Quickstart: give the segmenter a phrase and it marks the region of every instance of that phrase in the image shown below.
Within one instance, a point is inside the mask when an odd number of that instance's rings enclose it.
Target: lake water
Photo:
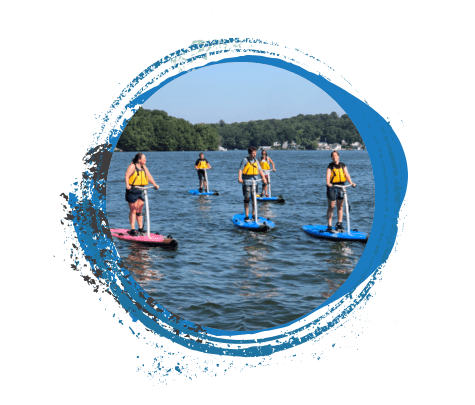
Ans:
[[[159,191],[149,190],[151,231],[175,237],[179,244],[175,251],[132,244],[114,238],[115,244],[127,268],[144,290],[169,311],[197,324],[227,330],[246,331],[259,330],[282,325],[310,312],[332,295],[348,278],[362,254],[366,244],[355,242],[334,242],[314,238],[304,233],[300,227],[310,224],[326,224],[327,203],[325,181],[326,169],[331,160],[329,151],[268,151],[276,166],[276,172],[271,172],[272,195],[284,197],[286,204],[258,203],[258,215],[271,219],[277,226],[267,233],[259,234],[235,227],[231,221],[232,215],[244,212],[241,185],[237,182],[239,165],[247,151],[213,152],[204,153],[213,169],[208,171],[210,190],[219,192],[220,196],[192,196],[187,191],[198,188],[199,184],[194,164],[199,152],[147,152],[147,167],[160,187]],[[340,160],[347,165],[350,175],[357,187],[348,189],[348,196],[351,206],[351,228],[367,233],[371,230],[374,208],[374,182],[370,160],[367,151],[340,151]],[[125,171],[135,154],[130,152],[113,153],[107,181],[107,213],[110,228],[129,228],[124,178]],[[336,225],[336,209],[332,221]]]

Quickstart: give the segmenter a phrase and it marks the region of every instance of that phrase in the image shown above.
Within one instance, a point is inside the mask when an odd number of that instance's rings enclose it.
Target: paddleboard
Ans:
[[[266,232],[275,227],[275,224],[270,220],[262,217],[258,217],[258,222],[256,223],[252,217],[252,221],[248,222],[244,220],[246,214],[237,214],[232,217],[233,224],[241,228],[247,229],[258,232]]]
[[[327,227],[326,225],[305,225],[301,227],[306,233],[315,237],[339,241],[357,241],[366,243],[369,235],[359,231],[355,230],[351,230],[350,234],[346,231],[337,231],[334,233],[326,231]],[[335,230],[337,229],[334,227],[332,228]]]
[[[188,192],[193,195],[219,195],[217,191],[203,192],[200,193],[199,190],[189,190]]]
[[[165,236],[158,234],[154,233],[150,233],[150,238],[145,234],[142,236],[132,236],[127,233],[128,229],[111,229],[111,234],[115,237],[122,240],[144,244],[152,246],[165,246],[174,247],[178,245],[177,241],[170,236],[172,235]]]
[[[285,203],[285,201],[281,196],[277,197],[260,197],[258,194],[256,197],[257,202],[258,201],[267,201],[281,203]]]

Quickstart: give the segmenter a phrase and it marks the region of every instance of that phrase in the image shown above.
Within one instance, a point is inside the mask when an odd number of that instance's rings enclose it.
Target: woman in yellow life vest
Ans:
[[[267,155],[267,151],[263,150],[262,149],[261,155],[261,159],[260,164],[261,168],[264,172],[267,181],[268,182],[264,184],[263,183],[261,196],[263,197],[264,195],[269,198],[268,192],[267,192],[269,180],[269,175],[265,172],[271,170],[270,168],[270,164],[272,164],[272,171],[276,172],[275,171],[275,167],[274,163],[271,158],[270,159]]]
[[[132,236],[137,236],[144,233],[142,211],[144,203],[143,190],[135,187],[138,186],[145,186],[151,183],[155,189],[159,188],[145,165],[146,163],[146,156],[142,153],[137,153],[132,162],[128,167],[125,174],[126,192],[125,198],[129,205],[129,218],[131,230],[127,232]],[[138,234],[135,230],[135,223],[137,220],[139,227]]]
[[[343,204],[344,198],[343,189],[333,186],[336,185],[344,185],[347,180],[353,188],[357,185],[353,183],[348,172],[346,165],[339,161],[339,155],[337,151],[332,151],[331,156],[332,162],[328,165],[326,174],[327,192],[328,207],[327,212],[328,227],[327,232],[335,232],[332,227],[332,217],[336,201],[338,220],[336,227],[337,231],[344,229],[342,224],[343,216]]]
[[[195,163],[195,167],[197,171],[200,184],[199,188],[199,192],[202,193],[207,187],[205,172],[205,169],[212,169],[210,165],[206,159],[205,160],[204,155],[205,154],[201,153],[199,154],[199,158]]]

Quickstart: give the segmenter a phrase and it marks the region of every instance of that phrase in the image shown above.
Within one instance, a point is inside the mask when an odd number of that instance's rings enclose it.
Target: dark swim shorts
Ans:
[[[201,181],[202,179],[205,180],[206,180],[205,177],[205,171],[203,170],[197,170],[199,180]]]
[[[143,192],[143,190],[132,187],[131,191],[126,189],[126,191],[125,200],[129,203],[134,203],[139,199],[141,199],[143,201],[144,201]]]
[[[328,187],[327,185],[327,198],[331,200],[329,201],[343,200],[344,198],[344,196],[343,189],[336,187]]]

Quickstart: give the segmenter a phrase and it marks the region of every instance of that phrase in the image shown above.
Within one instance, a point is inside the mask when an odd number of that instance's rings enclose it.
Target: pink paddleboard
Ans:
[[[116,237],[122,240],[155,246],[177,246],[178,242],[172,238],[157,234],[153,233],[150,233],[150,239],[146,234],[142,236],[132,236],[127,233],[128,229],[111,229],[112,236]]]

